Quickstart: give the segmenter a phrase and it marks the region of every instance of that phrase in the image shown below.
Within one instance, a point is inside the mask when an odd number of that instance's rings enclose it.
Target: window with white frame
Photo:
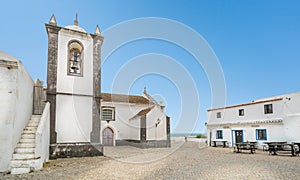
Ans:
[[[267,133],[266,129],[256,129],[256,139],[259,140],[267,140]]]
[[[221,118],[221,112],[217,112],[216,116],[217,114],[217,118]]]
[[[264,105],[264,113],[267,114],[272,114],[273,113],[273,109],[272,104],[268,104]]]
[[[108,121],[114,121],[115,119],[115,108],[113,107],[102,107],[101,110],[101,120]]]
[[[223,131],[221,130],[217,130],[216,133],[216,139],[223,139]]]

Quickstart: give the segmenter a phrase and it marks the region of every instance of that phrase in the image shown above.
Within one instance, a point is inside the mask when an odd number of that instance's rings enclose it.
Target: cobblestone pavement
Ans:
[[[0,179],[273,179],[300,179],[300,157],[291,157],[287,155],[270,156],[267,152],[257,151],[256,154],[240,153],[234,153],[232,148],[208,147],[203,143],[195,142],[172,142],[172,148],[150,149],[140,149],[132,147],[105,147],[105,157],[73,158],[53,160],[46,164],[44,169],[27,174],[20,175],[0,174]]]

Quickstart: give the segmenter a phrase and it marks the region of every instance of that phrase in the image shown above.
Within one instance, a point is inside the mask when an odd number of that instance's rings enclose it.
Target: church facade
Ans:
[[[155,147],[170,147],[170,118],[164,114],[164,105],[157,102],[144,90],[142,96],[114,94],[102,93],[101,108],[101,137],[103,145],[113,146],[128,145],[142,148]]]
[[[100,86],[101,82],[100,75],[100,52],[103,39],[97,26],[94,34],[87,33],[83,28],[79,27],[77,19],[75,20],[74,25],[70,25],[65,27],[61,27],[57,26],[56,20],[53,15],[50,21],[46,26],[48,37],[48,58],[47,81],[47,101],[51,103],[50,112],[50,157],[55,158],[65,156],[82,156],[81,152],[86,150],[90,156],[95,155],[101,155],[103,151],[100,141],[100,122],[99,118],[100,106],[100,94],[101,90]],[[67,153],[63,149],[70,149]]]
[[[95,156],[104,155],[103,146],[109,146],[128,145],[142,148],[161,147],[170,147],[170,118],[165,114],[164,105],[157,102],[144,90],[141,96],[101,93],[101,49],[104,38],[101,34],[98,26],[93,34],[87,33],[83,28],[79,27],[77,17],[73,25],[62,27],[58,26],[54,14],[46,26],[48,38],[47,83],[47,87],[43,88],[40,81],[34,82],[20,61],[4,52],[0,52],[0,64],[1,84],[5,85],[0,90],[0,96],[6,100],[4,104],[1,100],[0,129],[0,172],[9,171],[13,174],[25,173],[42,168],[42,164],[52,158]],[[27,96],[18,96],[19,91],[26,92]]]

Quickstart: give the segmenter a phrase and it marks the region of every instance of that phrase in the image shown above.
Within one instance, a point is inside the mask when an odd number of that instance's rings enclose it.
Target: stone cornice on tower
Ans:
[[[63,27],[57,25],[57,22],[54,14],[53,14],[50,19],[48,23],[45,24],[48,35],[49,33],[50,29],[52,33],[58,33],[58,31],[62,29],[76,33],[88,35],[91,35],[94,40],[95,37],[99,37],[99,38],[102,42],[104,38],[101,34],[99,26],[97,24],[94,34],[90,33],[87,33],[82,27],[78,26],[78,18],[76,15],[76,19],[74,21],[74,25],[70,25]]]

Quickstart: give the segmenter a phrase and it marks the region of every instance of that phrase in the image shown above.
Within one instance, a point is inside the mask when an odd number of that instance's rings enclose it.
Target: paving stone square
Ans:
[[[290,155],[284,154],[273,156],[264,151],[258,150],[254,155],[247,152],[239,153],[233,153],[233,148],[211,147],[207,147],[205,143],[201,142],[192,142],[172,141],[172,148],[142,149],[127,146],[115,147],[105,147],[105,156],[99,157],[72,158],[52,160],[41,170],[22,175],[0,174],[0,179],[273,179],[300,179],[300,156],[290,157]]]

